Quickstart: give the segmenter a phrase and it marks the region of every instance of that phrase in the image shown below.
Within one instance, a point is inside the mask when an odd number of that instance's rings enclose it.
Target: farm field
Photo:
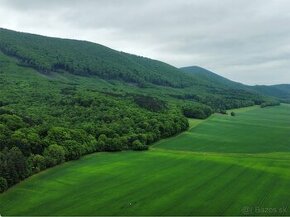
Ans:
[[[215,115],[204,121],[190,120],[190,130],[177,136],[159,142],[152,146],[150,151],[140,152],[96,153],[42,172],[29,178],[0,195],[0,212],[1,216],[10,215],[290,215],[290,106],[285,104],[280,106],[263,108],[253,107],[246,109],[235,110],[236,116]]]

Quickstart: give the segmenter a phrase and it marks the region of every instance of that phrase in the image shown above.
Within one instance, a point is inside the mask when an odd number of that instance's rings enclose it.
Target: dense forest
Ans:
[[[112,50],[103,46],[88,42],[51,38],[0,29],[0,83],[1,87],[0,98],[0,192],[4,191],[11,186],[33,174],[66,161],[78,159],[83,155],[99,151],[147,150],[151,144],[161,139],[175,135],[187,129],[189,125],[187,118],[206,118],[215,112],[225,113],[226,109],[243,107],[253,105],[270,105],[274,98],[231,85],[224,85],[201,76],[193,76],[165,63]]]

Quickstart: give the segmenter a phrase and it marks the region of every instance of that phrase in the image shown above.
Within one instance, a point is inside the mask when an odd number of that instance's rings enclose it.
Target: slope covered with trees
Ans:
[[[61,72],[66,71],[73,74],[88,76],[89,75],[96,75],[105,79],[115,79],[133,83],[142,86],[150,84],[150,83],[159,85],[177,87],[185,87],[194,84],[186,75],[180,74],[179,70],[165,63],[159,61],[120,52],[111,49],[98,44],[88,42],[63,39],[59,39],[11,31],[10,30],[0,29],[0,49],[5,53],[11,56],[18,57],[23,65],[30,66],[44,73],[49,73],[53,71]]]
[[[201,67],[197,66],[191,66],[187,67],[184,67],[180,68],[181,70],[189,75],[193,78],[199,81],[199,83],[213,87],[220,87],[224,88],[226,87],[236,89],[245,89],[245,85],[242,84],[237,82],[232,81],[216,74],[215,73]]]
[[[52,38],[0,29],[0,188],[1,192],[30,175],[68,160],[75,160],[86,154],[98,151],[145,150],[154,142],[181,132],[188,128],[188,122],[186,117],[197,118],[206,118],[214,112],[223,112],[227,109],[265,103],[268,98],[242,88],[238,88],[225,84],[216,85],[209,79],[200,76],[193,76],[165,63],[155,60],[115,51],[102,45],[81,41]]]
[[[253,89],[262,94],[274,97],[278,99],[282,100],[282,102],[290,102],[290,85],[288,84],[283,84],[279,85],[273,85],[271,86],[259,85],[252,87]]]
[[[241,90],[255,94],[259,94],[265,96],[267,101],[273,101],[290,102],[290,84],[270,85],[271,86],[263,85],[259,85],[251,86],[232,81],[216,74],[215,73],[201,67],[195,66],[191,66],[187,67],[184,67],[180,69],[185,72],[196,80],[198,80],[199,84],[207,85],[211,87],[223,88],[227,87],[228,88],[235,89],[241,91]]]
[[[0,191],[4,190],[30,175],[68,160],[76,160],[82,155],[99,151],[144,150],[148,149],[148,145],[160,139],[174,135],[188,129],[188,122],[176,106],[167,106],[167,103],[157,98],[138,94],[114,94],[107,92],[103,92],[88,88],[88,85],[76,77],[63,78],[43,76],[33,69],[22,66],[15,60],[0,53],[1,66],[0,77],[1,88],[0,99]]]

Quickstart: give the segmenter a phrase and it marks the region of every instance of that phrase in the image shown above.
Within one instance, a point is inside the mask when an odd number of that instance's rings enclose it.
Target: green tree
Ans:
[[[28,160],[29,164],[30,162],[31,168],[33,173],[36,173],[45,169],[46,167],[46,161],[45,157],[41,156],[43,155],[35,154],[37,155],[31,155]]]
[[[142,144],[139,140],[135,140],[132,144],[132,149],[138,151],[148,150],[149,147],[146,145]]]
[[[0,178],[0,193],[3,193],[6,189],[7,191],[8,185],[7,180],[5,178],[1,177]]]
[[[28,166],[26,159],[19,148],[15,147],[14,147],[9,150],[8,160],[7,164],[13,166],[10,168],[15,170],[15,172],[16,176],[14,181],[16,181],[13,183],[16,183],[25,178],[29,175],[29,171]]]
[[[45,149],[43,154],[46,160],[47,167],[51,167],[61,163],[64,162],[65,158],[65,152],[64,148],[58,145],[54,144]]]
[[[73,140],[67,140],[63,142],[63,146],[65,150],[65,156],[66,160],[75,160],[79,159],[82,154],[83,154],[84,150],[84,148],[77,142]]]

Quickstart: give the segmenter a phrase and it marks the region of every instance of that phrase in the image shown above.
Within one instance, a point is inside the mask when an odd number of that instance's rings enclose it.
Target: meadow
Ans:
[[[128,151],[112,153],[97,153],[83,157],[79,160],[66,163],[51,169],[46,170],[23,181],[0,195],[0,215],[7,215],[290,215],[290,106],[285,104],[280,106],[263,108],[255,107],[244,109],[235,110],[236,116],[216,114],[203,121],[190,120],[190,130],[174,137],[163,140],[153,145],[149,151],[138,152]]]

